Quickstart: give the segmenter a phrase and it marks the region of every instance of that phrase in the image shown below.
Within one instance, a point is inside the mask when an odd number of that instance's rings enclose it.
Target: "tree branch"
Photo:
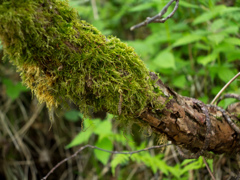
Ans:
[[[140,115],[141,119],[149,123],[155,132],[165,133],[173,143],[173,144],[180,145],[186,149],[190,150],[192,152],[196,153],[204,147],[205,137],[207,129],[206,123],[207,123],[205,114],[199,106],[194,99],[186,97],[179,95],[172,90],[167,86],[162,83],[159,79],[156,84],[165,92],[165,95],[174,97],[166,104],[166,109],[153,113],[150,108]],[[239,151],[240,147],[239,138],[237,129],[234,130],[229,124],[233,124],[227,121],[226,116],[228,116],[236,122],[240,120],[238,115],[239,113],[238,108],[234,108],[237,110],[230,113],[220,110],[220,108],[216,106],[207,106],[210,115],[210,119],[212,126],[211,130],[209,134],[209,145],[206,150],[211,151],[218,154],[225,153],[231,154]],[[161,102],[166,102],[168,98],[159,97]],[[151,78],[156,79],[157,77],[155,73],[151,73]]]
[[[44,2],[31,0],[25,3],[15,3],[9,0],[9,3],[0,3],[0,38],[3,44],[4,52],[21,73],[22,80],[34,93],[41,102],[46,102],[48,108],[51,109],[70,100],[79,106],[80,110],[87,115],[90,106],[97,110],[104,110],[119,117],[119,121],[126,126],[133,123],[137,123],[144,128],[148,124],[156,134],[164,133],[173,144],[178,145],[198,155],[202,155],[206,151],[213,152],[218,154],[225,153],[229,154],[239,152],[240,146],[239,131],[234,123],[239,121],[239,104],[225,111],[214,106],[207,106],[195,99],[181,96],[172,90],[159,79],[158,75],[148,70],[133,49],[114,37],[105,37],[94,27],[84,21],[80,21],[76,12],[63,1],[49,0]],[[166,12],[167,6],[157,18]],[[146,22],[153,22],[154,18]]]
[[[150,23],[154,22],[159,23],[163,23],[168,19],[172,17],[178,8],[179,4],[179,0],[174,0],[170,0],[166,6],[161,10],[159,14],[158,14],[153,17],[146,17],[148,18],[144,21],[138,24],[131,27],[130,30],[132,31],[143,26],[145,26]],[[176,1],[176,4],[173,10],[166,18],[162,18],[162,16],[166,13],[168,8],[174,1]]]

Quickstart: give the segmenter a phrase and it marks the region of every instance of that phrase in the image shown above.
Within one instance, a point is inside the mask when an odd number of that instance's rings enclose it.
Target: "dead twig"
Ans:
[[[179,4],[179,0],[172,0],[161,10],[161,12],[153,17],[147,17],[146,20],[138,24],[131,27],[130,30],[133,31],[133,30],[143,26],[147,26],[146,25],[153,22],[158,23],[163,23],[168,19],[172,17],[178,8]],[[176,1],[176,2],[175,6],[173,10],[166,18],[162,18],[162,16],[166,13],[168,8],[174,1]]]
[[[135,151],[127,152],[111,151],[107,150],[91,145],[86,145],[82,147],[79,148],[74,154],[69,157],[64,159],[61,161],[50,170],[46,176],[41,179],[42,180],[46,180],[50,174],[51,174],[61,165],[65,162],[77,156],[77,154],[81,152],[82,151],[87,148],[96,149],[106,152],[114,154],[128,154],[130,155],[144,151],[147,151],[152,149],[156,149],[164,147],[171,145],[173,144],[163,144],[165,145],[154,146],[147,148],[143,148],[145,149]]]
[[[211,169],[210,169],[206,160],[204,156],[202,156],[203,160],[210,175],[213,180],[217,180],[216,179],[211,171]]]
[[[240,101],[240,96],[237,94],[226,94],[222,97],[220,97],[216,104],[218,105],[221,100],[228,98],[232,98],[236,99]]]
[[[232,78],[219,92],[216,96],[212,101],[211,104],[215,104],[214,103],[217,99],[222,93],[235,79],[240,76],[240,72]]]

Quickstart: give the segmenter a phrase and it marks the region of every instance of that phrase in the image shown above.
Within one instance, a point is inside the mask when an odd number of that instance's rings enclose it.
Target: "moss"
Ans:
[[[126,121],[134,120],[139,113],[150,103],[153,107],[161,108],[163,106],[156,101],[157,97],[162,94],[160,90],[154,87],[154,82],[150,79],[148,70],[135,52],[133,48],[122,42],[117,38],[112,36],[106,37],[94,27],[78,17],[77,12],[68,6],[67,2],[55,0],[0,0],[0,37],[2,41],[5,55],[15,64],[20,72],[24,84],[31,89],[38,99],[40,103],[45,102],[48,108],[56,107],[62,104],[69,99],[78,105],[83,113],[87,113],[90,105],[96,110],[104,110],[115,115],[120,114],[119,119],[125,122]]]
[[[238,114],[236,115],[239,120],[240,118],[240,114]]]

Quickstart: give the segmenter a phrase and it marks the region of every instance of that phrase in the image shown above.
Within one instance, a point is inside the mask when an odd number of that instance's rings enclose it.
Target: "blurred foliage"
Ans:
[[[240,22],[240,9],[236,1],[235,6],[229,7],[216,0],[209,1],[205,0],[196,1],[180,1],[179,8],[171,20],[167,21],[163,24],[154,23],[136,30],[134,32],[130,32],[129,28],[133,25],[145,20],[146,17],[155,15],[161,10],[168,1],[160,1],[154,0],[142,1],[138,0],[118,1],[97,1],[97,7],[92,7],[90,1],[72,1],[70,3],[80,8],[78,10],[81,17],[92,23],[106,35],[112,34],[119,37],[135,48],[136,52],[140,55],[149,69],[160,73],[165,82],[179,93],[186,96],[196,97],[202,100],[206,103],[210,101],[223,86],[226,83],[239,71],[240,66],[239,62],[240,52],[239,46],[240,46],[239,32]],[[228,90],[230,92],[239,92],[237,82],[233,82]],[[99,15],[98,20],[93,14],[92,9],[97,9]],[[171,12],[174,6],[170,6],[167,13]]]
[[[20,93],[26,91],[28,91],[28,89],[24,86],[20,83],[22,82],[17,82],[15,85],[11,79],[4,79],[3,77],[3,83],[6,87],[6,94],[13,100],[14,100],[19,97]]]
[[[240,55],[240,35],[239,31],[240,25],[240,8],[236,4],[230,7],[220,1],[215,0],[213,1],[202,0],[198,1],[180,1],[179,9],[171,19],[162,24],[153,23],[132,32],[128,29],[133,25],[145,20],[145,18],[157,14],[165,5],[168,1],[147,0],[147,1],[136,0],[118,1],[96,1],[97,5],[88,1],[76,1],[72,0],[69,4],[76,7],[82,19],[85,19],[97,27],[103,34],[108,35],[112,34],[119,37],[130,45],[134,47],[137,52],[150,70],[160,73],[162,80],[180,94],[197,98],[208,104],[218,92],[240,69],[239,59]],[[127,165],[131,161],[144,164],[151,169],[153,173],[157,173],[157,169],[163,172],[165,176],[178,179],[189,179],[188,171],[204,167],[201,158],[186,165],[185,161],[173,167],[166,164],[162,157],[162,153],[152,157],[146,152],[138,154],[135,154],[130,157],[123,155],[116,155],[111,163],[113,175],[118,164]],[[85,133],[80,133],[69,145],[76,145],[82,143],[83,139],[86,141],[86,137]],[[235,80],[226,91],[230,92],[239,93],[238,87],[239,83]],[[225,107],[234,101],[226,100],[219,104]],[[174,6],[170,6],[168,10],[167,14],[171,12]],[[137,149],[140,147],[136,146],[130,149]],[[145,143],[141,148],[147,147]],[[210,161],[211,167],[213,162]]]
[[[93,24],[105,35],[113,35],[133,46],[148,68],[159,73],[163,81],[181,95],[198,98],[206,103],[210,102],[219,91],[240,69],[239,59],[240,55],[240,1],[230,0],[226,1],[222,0],[188,0],[180,1],[179,7],[174,16],[163,24],[154,23],[133,31],[129,30],[131,26],[143,21],[147,17],[156,15],[166,4],[168,0],[110,0],[69,0],[70,5],[77,10],[81,18]],[[78,149],[77,145],[91,144],[109,150],[123,151],[128,150],[138,150],[158,143],[156,139],[148,137],[148,132],[139,132],[138,127],[133,127],[132,132],[127,130],[123,132],[118,128],[112,114],[104,118],[83,119],[80,112],[73,110],[67,111],[63,110],[57,111],[58,116],[52,130],[48,131],[49,125],[46,108],[36,118],[28,132],[24,137],[20,134],[22,144],[27,145],[27,149],[16,150],[17,146],[12,135],[17,136],[21,130],[21,125],[27,123],[27,117],[31,118],[37,112],[35,106],[36,99],[31,100],[30,92],[22,93],[27,90],[21,86],[19,78],[13,73],[14,69],[5,62],[0,61],[0,104],[0,120],[3,116],[9,121],[1,121],[1,126],[6,129],[1,129],[0,144],[3,148],[2,155],[3,162],[0,169],[0,178],[12,177],[6,179],[26,179],[30,174],[24,175],[28,166],[31,172],[35,172],[32,166],[17,165],[18,160],[33,160],[38,170],[39,179],[48,172],[59,161]],[[81,152],[76,162],[72,161],[56,171],[48,179],[95,179],[148,179],[211,179],[201,158],[194,160],[185,160],[181,157],[177,156],[174,147],[167,147],[166,150],[154,150],[131,155],[113,155],[97,150]],[[207,162],[215,172],[217,179],[227,178],[236,174],[238,168],[236,159],[221,156]],[[239,81],[235,80],[226,91],[230,92],[239,93]],[[234,100],[223,100],[220,105],[225,107]],[[32,159],[23,152],[30,152]],[[173,5],[168,10],[167,14],[172,11]],[[9,164],[15,159],[15,166]],[[9,102],[14,107],[10,108]],[[42,153],[47,151],[47,155]],[[46,157],[51,157],[49,161]]]

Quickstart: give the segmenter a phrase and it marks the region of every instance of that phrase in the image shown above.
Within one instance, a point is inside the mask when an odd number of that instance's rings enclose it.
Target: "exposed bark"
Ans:
[[[206,123],[205,114],[201,110],[199,106],[194,102],[192,98],[185,97],[180,95],[176,93],[167,86],[162,83],[161,80],[158,80],[157,84],[163,91],[166,96],[172,96],[173,98],[166,104],[166,108],[160,111],[152,111],[150,106],[145,112],[141,114],[140,118],[146,122],[152,127],[154,131],[166,134],[169,139],[176,145],[181,145],[192,152],[197,152],[203,147],[205,138],[206,130]],[[217,108],[209,107],[208,108],[210,115],[211,124],[212,124],[210,135],[210,142],[207,151],[211,151],[218,154],[223,153],[229,154],[238,152],[240,148],[239,137],[236,132],[232,129],[224,118],[221,112],[216,109]],[[240,103],[237,103],[228,107],[227,112],[230,116],[232,120],[239,121],[239,116],[236,115],[239,114]],[[161,96],[159,98],[164,104],[168,99]],[[158,78],[154,73],[150,73],[152,79]]]

